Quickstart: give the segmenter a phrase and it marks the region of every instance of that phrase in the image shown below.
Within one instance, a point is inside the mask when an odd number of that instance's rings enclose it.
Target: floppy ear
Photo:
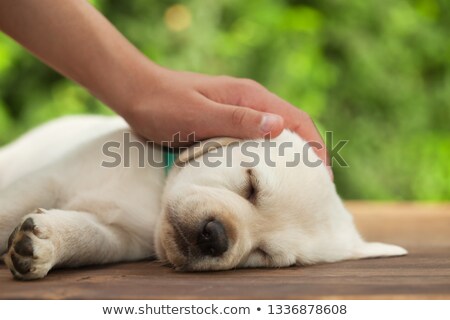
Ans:
[[[181,153],[175,161],[175,165],[182,166],[194,159],[199,157],[204,154],[216,149],[218,149],[233,143],[237,143],[241,140],[235,138],[225,137],[220,137],[218,138],[214,138],[207,140],[203,141],[190,147]]]
[[[401,256],[406,255],[408,252],[404,248],[394,245],[376,242],[362,242],[360,246],[355,250],[353,259],[373,258],[378,257]]]

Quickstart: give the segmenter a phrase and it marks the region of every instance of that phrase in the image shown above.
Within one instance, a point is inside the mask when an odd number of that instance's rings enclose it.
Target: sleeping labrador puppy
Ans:
[[[42,278],[53,268],[139,260],[153,256],[184,271],[223,270],[240,267],[284,267],[373,257],[405,255],[406,251],[399,246],[365,242],[358,233],[323,165],[310,165],[319,159],[311,150],[308,161],[298,151],[307,150],[307,143],[292,132],[285,131],[277,138],[270,140],[239,141],[228,138],[211,139],[182,152],[167,178],[163,166],[165,154],[161,148],[143,143],[119,117],[79,116],[59,119],[34,130],[0,151],[0,254],[5,253],[4,260],[16,279],[28,280]],[[264,146],[270,142],[272,147]]]

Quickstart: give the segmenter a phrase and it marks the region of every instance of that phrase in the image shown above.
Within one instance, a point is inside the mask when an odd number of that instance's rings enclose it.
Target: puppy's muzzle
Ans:
[[[208,220],[203,223],[198,234],[197,239],[196,245],[200,253],[205,256],[211,256],[216,257],[220,256],[225,253],[228,249],[228,239],[225,228],[221,222],[217,220]]]

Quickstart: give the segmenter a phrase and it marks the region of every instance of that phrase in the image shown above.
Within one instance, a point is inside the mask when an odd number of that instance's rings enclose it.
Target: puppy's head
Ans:
[[[191,271],[231,269],[237,267],[281,267],[296,264],[306,264],[376,256],[405,254],[405,250],[394,246],[364,243],[355,229],[351,217],[346,211],[339,198],[325,168],[318,158],[303,140],[293,133],[286,131],[274,140],[237,141],[227,138],[209,140],[181,154],[168,179],[163,198],[163,209],[156,234],[156,250],[160,259],[166,260],[181,270]]]

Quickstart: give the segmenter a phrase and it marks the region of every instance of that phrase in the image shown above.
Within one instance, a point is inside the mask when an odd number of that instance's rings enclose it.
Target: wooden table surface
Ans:
[[[180,273],[154,262],[125,263],[98,267],[53,271],[43,280],[28,282],[15,281],[4,265],[0,263],[0,299],[450,299],[450,204],[388,203],[347,202],[347,206],[354,214],[357,225],[367,240],[385,241],[403,246],[409,250],[409,256],[401,257],[340,262],[340,263],[278,269],[249,269],[220,272],[194,273]]]

